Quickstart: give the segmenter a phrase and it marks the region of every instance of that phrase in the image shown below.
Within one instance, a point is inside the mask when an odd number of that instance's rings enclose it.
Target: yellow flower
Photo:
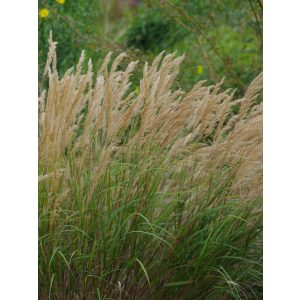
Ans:
[[[65,2],[65,0],[56,0],[56,2],[60,4],[64,4]]]
[[[41,18],[44,18],[48,17],[49,13],[49,10],[46,8],[42,8],[41,10],[40,8],[39,15]]]
[[[200,64],[197,66],[197,72],[198,74],[202,74],[204,70],[203,66]]]
[[[138,85],[135,89],[136,94],[139,94],[140,92],[140,87]]]

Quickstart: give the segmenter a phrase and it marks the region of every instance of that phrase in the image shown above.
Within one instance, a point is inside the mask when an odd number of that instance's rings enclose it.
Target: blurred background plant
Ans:
[[[43,70],[47,56],[49,31],[52,30],[55,40],[59,41],[58,48],[58,63],[60,75],[75,63],[82,49],[86,50],[87,57],[91,57],[97,68],[102,62],[103,58],[108,51],[113,51],[115,55],[125,51],[129,54],[128,60],[150,61],[159,53],[165,49],[169,52],[177,50],[179,55],[185,53],[186,57],[182,65],[182,71],[177,84],[184,89],[188,89],[200,79],[207,79],[209,84],[217,83],[221,78],[226,77],[224,88],[231,87],[236,88],[238,96],[242,95],[253,78],[262,71],[262,17],[263,9],[261,0],[247,0],[243,1],[233,0],[222,1],[218,0],[116,0],[80,0],[76,1],[64,0],[40,0],[39,5],[39,81],[41,85]],[[138,71],[133,80],[135,89],[138,85],[137,79],[141,77]]]

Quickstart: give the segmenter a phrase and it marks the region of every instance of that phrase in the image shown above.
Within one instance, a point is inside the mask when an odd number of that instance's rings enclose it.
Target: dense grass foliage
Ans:
[[[174,83],[185,57],[162,53],[150,64],[144,65],[138,91],[131,88],[130,79],[138,63],[133,61],[124,67],[125,53],[112,60],[110,52],[103,60],[103,65],[94,73],[92,60],[84,67],[85,58],[83,53],[78,64],[60,77],[57,71],[56,45],[50,36],[50,46],[43,79],[49,88],[41,92],[39,103],[39,299],[262,299],[262,214],[261,210],[262,184],[261,166],[262,156],[262,106],[256,100],[262,86],[262,75],[255,78],[241,99],[236,99],[232,90],[222,90],[222,83],[208,87],[203,81],[198,82],[188,91],[179,90]],[[235,114],[231,111],[234,105],[239,108]]]
[[[159,189],[161,183],[168,179],[167,171],[152,163],[145,169],[145,161],[134,157],[112,162],[101,179],[91,199],[87,199],[85,191],[89,190],[91,180],[88,174],[83,175],[84,182],[80,185],[75,178],[69,178],[69,192],[64,194],[57,187],[57,197],[60,204],[51,204],[49,200],[49,182],[40,185],[39,242],[39,271],[40,297],[45,300],[50,294],[52,299],[149,299],[262,299],[262,260],[261,235],[262,221],[260,212],[256,211],[260,202],[254,201],[248,202],[243,199],[228,199],[227,191],[229,184],[218,184],[218,178],[206,195],[196,197],[192,203],[188,199],[201,187],[180,186],[182,180],[171,178],[178,186],[172,191]],[[134,156],[142,156],[145,160],[143,152],[138,154],[133,150]],[[180,174],[188,177],[194,174]]]

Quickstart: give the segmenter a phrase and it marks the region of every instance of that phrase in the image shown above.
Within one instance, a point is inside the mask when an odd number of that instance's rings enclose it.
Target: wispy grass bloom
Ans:
[[[48,17],[49,13],[49,10],[46,8],[42,8],[41,10],[40,8],[39,15],[41,18],[44,18]]]

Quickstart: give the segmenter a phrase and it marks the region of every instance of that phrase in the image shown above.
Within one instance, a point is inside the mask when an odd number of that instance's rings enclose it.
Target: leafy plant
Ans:
[[[163,16],[158,8],[146,8],[141,7],[140,12],[133,20],[128,29],[126,38],[128,47],[138,48],[144,51],[150,51],[159,52],[163,49],[172,46],[178,40],[182,38],[184,33],[179,26],[175,26],[167,19]]]

